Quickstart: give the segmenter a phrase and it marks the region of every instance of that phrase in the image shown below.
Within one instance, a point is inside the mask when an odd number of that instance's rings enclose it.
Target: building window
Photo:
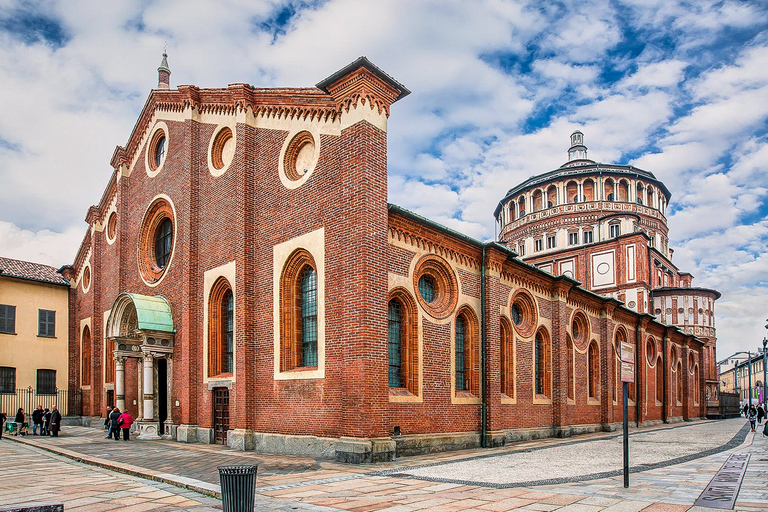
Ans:
[[[589,373],[588,378],[588,386],[589,398],[597,398],[597,392],[599,388],[599,354],[597,344],[593,342],[590,344],[588,352],[588,369]]]
[[[578,232],[571,232],[573,233],[569,233],[569,245],[578,245],[579,241],[579,236]]]
[[[518,246],[518,255],[521,256],[525,256],[525,247],[524,243],[520,243]]]
[[[502,317],[500,326],[501,342],[501,392],[513,399],[515,395],[514,377],[515,375],[515,364],[514,341],[512,334],[512,327],[506,319]]]
[[[161,269],[165,267],[170,256],[171,252],[173,237],[173,225],[170,218],[165,218],[156,231],[155,236],[155,259],[157,266]]]
[[[541,251],[542,249],[542,240],[540,239],[536,239],[534,242],[534,250],[537,251]]]
[[[219,278],[211,289],[209,301],[208,338],[208,376],[233,373],[234,365],[234,297],[230,284],[225,278]]]
[[[45,310],[39,309],[39,329],[38,336],[45,337],[55,337],[55,311]]]
[[[82,365],[81,376],[81,386],[89,386],[91,379],[91,338],[89,326],[85,326],[82,334],[81,345],[81,361]]]
[[[593,243],[593,231],[589,230],[591,231],[584,231],[583,234],[583,242],[586,244]]]
[[[402,387],[402,359],[401,355],[402,339],[402,309],[400,303],[394,300],[390,300],[388,310],[388,327],[389,349],[389,387]]]
[[[610,236],[611,238],[615,238],[619,236],[620,234],[620,224],[610,224],[609,227],[610,232]]]
[[[656,400],[662,404],[664,400],[663,391],[663,376],[661,356],[659,356],[657,361],[656,368],[656,380],[655,378],[656,386]]]
[[[301,288],[301,326],[302,358],[302,366],[309,367],[317,367],[317,275],[314,268],[306,267],[302,273],[300,278]]]
[[[162,164],[166,151],[166,140],[165,136],[160,136],[157,140],[154,150],[154,167],[157,168]]]
[[[424,274],[419,279],[418,286],[419,292],[421,296],[425,302],[430,303],[434,302],[435,296],[435,281],[430,275]]]
[[[568,386],[567,393],[567,397],[572,400],[575,400],[575,375],[574,346],[572,341],[569,336],[566,335],[567,353],[567,377],[566,381]]]
[[[0,333],[11,334],[15,334],[15,316],[16,306],[6,305],[0,304]]]
[[[463,315],[459,315],[456,320],[455,341],[455,362],[456,376],[455,380],[456,384],[456,390],[459,391],[467,390],[466,368],[465,364],[466,364],[465,352],[466,348],[466,321]]]
[[[550,249],[555,248],[556,246],[556,240],[555,236],[547,236],[547,248]]]
[[[676,400],[678,404],[682,404],[683,400],[683,390],[682,373],[683,371],[681,362],[678,362],[675,374],[676,394]]]
[[[0,393],[16,393],[16,367],[0,367]]]
[[[37,395],[52,395],[56,394],[56,370],[44,369],[38,369],[36,382],[37,384]]]
[[[417,328],[417,309],[416,304],[409,293],[400,287],[391,293],[388,305],[389,377],[389,388],[403,388],[414,395],[418,393],[418,350],[417,341],[418,337]]]
[[[550,360],[549,339],[544,332],[540,331],[536,334],[535,343],[535,394],[541,396],[548,397],[551,389],[551,371]]]

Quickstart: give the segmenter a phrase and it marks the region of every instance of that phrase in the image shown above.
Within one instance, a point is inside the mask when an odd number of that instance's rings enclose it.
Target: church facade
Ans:
[[[164,57],[158,88],[152,91],[126,144],[114,150],[111,176],[100,201],[87,211],[88,230],[73,264],[63,272],[70,278],[70,387],[82,389],[84,415],[97,416],[112,403],[136,416],[140,439],[168,438],[183,442],[224,443],[239,449],[314,454],[348,462],[381,461],[400,455],[475,446],[497,446],[520,439],[613,429],[621,420],[620,346],[631,345],[636,365],[634,383],[629,386],[629,420],[640,423],[689,420],[706,415],[704,371],[708,364],[707,342],[652,315],[582,287],[573,276],[554,274],[525,262],[505,243],[477,241],[387,202],[387,121],[392,105],[410,91],[362,57],[311,88],[257,88],[242,83],[216,89],[169,85],[170,70]]]

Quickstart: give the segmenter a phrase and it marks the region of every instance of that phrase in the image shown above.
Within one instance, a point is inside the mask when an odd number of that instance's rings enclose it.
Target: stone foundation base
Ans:
[[[133,428],[134,432],[138,433],[137,440],[157,440],[161,438],[158,432],[158,422],[153,420],[151,421],[142,420],[134,423]]]
[[[360,438],[342,437],[336,442],[335,457],[336,462],[357,464],[366,463],[386,462],[395,460],[396,442],[390,438]]]

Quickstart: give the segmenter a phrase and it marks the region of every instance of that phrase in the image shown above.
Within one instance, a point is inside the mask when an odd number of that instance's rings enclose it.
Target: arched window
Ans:
[[[558,204],[557,197],[557,189],[554,184],[547,188],[547,207],[550,208],[555,206]]]
[[[593,342],[589,344],[588,355],[588,388],[589,398],[598,398],[599,380],[599,353],[597,343]]]
[[[173,224],[170,218],[164,218],[155,233],[155,259],[157,266],[161,269],[165,267],[171,254],[173,238]]]
[[[525,216],[526,213],[525,198],[524,196],[521,196],[518,201],[518,218],[521,217]]]
[[[675,373],[676,393],[676,401],[681,405],[683,401],[683,389],[682,374],[683,370],[682,367],[682,363],[678,361],[677,368]]]
[[[300,248],[290,256],[285,265],[281,276],[280,301],[281,322],[280,327],[281,351],[281,371],[288,371],[298,368],[313,368],[318,366],[318,289],[317,274],[314,260],[310,253]]]
[[[590,179],[586,179],[583,183],[582,187],[584,200],[587,201],[595,201],[595,188],[594,181]]]
[[[656,400],[661,403],[665,402],[664,401],[664,392],[662,360],[660,354],[657,359],[656,368]]]
[[[515,364],[514,341],[512,333],[512,327],[508,320],[502,317],[500,323],[501,345],[501,392],[511,398],[515,397]]]
[[[618,201],[623,202],[627,202],[629,197],[629,185],[626,180],[622,179],[619,183],[618,190]]]
[[[541,190],[537,190],[533,192],[533,211],[539,211],[543,209],[543,196]]]
[[[568,389],[567,390],[567,397],[570,399],[575,400],[575,373],[574,346],[570,336],[566,335],[567,355],[567,378],[566,380]]]
[[[700,389],[699,386],[699,369],[698,364],[695,363],[693,371],[693,387],[692,391],[695,405],[699,404]],[[760,388],[761,384],[758,382],[758,389]]]
[[[91,383],[91,361],[92,341],[89,327],[85,326],[82,334],[81,345],[82,354],[81,355],[82,368],[81,373],[81,386],[89,386]]]
[[[551,368],[550,343],[549,338],[545,331],[541,330],[536,333],[535,342],[535,394],[544,397],[549,397],[551,388]]]
[[[568,203],[574,203],[578,202],[578,184],[574,181],[569,181],[566,186],[566,198]]]
[[[388,306],[389,369],[389,387],[394,388],[402,388],[413,394],[418,394],[418,352],[417,311],[416,303],[409,293],[401,288],[391,291]]]
[[[234,297],[229,282],[224,278],[219,278],[212,288],[209,296],[208,341],[208,375],[232,374],[234,365]]]
[[[479,352],[477,319],[473,312],[468,308],[464,306],[456,317],[455,330],[455,348],[454,352],[455,364],[455,391],[466,391],[479,397]]]
[[[615,183],[611,178],[607,178],[604,183],[604,192],[603,196],[604,200],[609,201],[613,201],[615,198]]]

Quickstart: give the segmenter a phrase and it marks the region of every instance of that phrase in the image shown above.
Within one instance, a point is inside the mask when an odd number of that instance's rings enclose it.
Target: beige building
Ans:
[[[751,392],[753,405],[764,401],[763,396],[764,369],[763,362],[763,355],[756,353],[751,353],[751,388],[750,385],[750,370],[745,351],[738,359],[733,357],[721,362],[720,369],[720,388],[722,392],[739,393],[739,400],[743,402],[748,400]]]
[[[20,406],[28,410],[38,405],[49,406],[58,403],[64,413],[67,401],[66,396],[57,396],[67,392],[68,372],[68,339],[69,335],[68,306],[69,281],[50,266],[0,257],[0,411],[12,415]]]

